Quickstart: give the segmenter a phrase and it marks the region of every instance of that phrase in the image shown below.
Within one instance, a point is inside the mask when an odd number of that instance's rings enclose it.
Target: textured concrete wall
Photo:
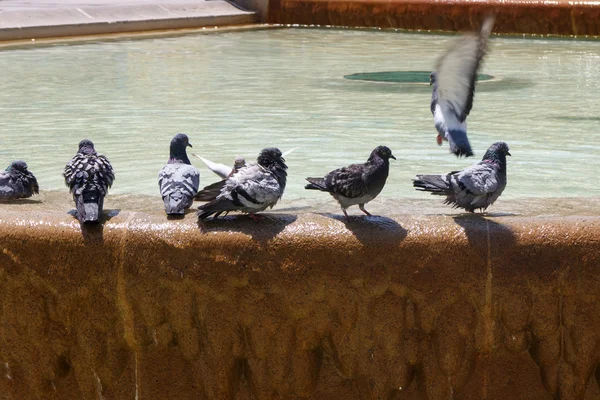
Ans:
[[[259,223],[241,219],[197,225],[192,214],[182,221],[167,221],[162,215],[113,211],[105,226],[81,232],[79,225],[63,211],[23,213],[13,208],[0,210],[0,398],[5,399],[426,399],[599,399],[600,350],[600,217],[480,217],[418,216],[344,220],[316,214],[280,214]]]
[[[441,1],[429,0],[270,0],[269,19],[270,23],[332,25],[336,26],[398,28],[417,30],[431,30],[458,31],[478,28],[485,14],[493,10],[497,15],[494,32],[501,33],[553,34],[560,35],[600,35],[600,4],[593,2],[497,0],[476,1],[462,0]]]

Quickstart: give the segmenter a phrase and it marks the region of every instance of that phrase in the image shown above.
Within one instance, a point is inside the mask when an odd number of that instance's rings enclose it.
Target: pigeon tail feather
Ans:
[[[473,153],[465,131],[461,130],[449,130],[447,137],[450,147],[450,151],[458,157],[466,156],[465,157],[473,156]]]
[[[305,189],[313,190],[328,191],[326,187],[325,180],[324,178],[306,178],[306,180],[310,183],[305,186]]]
[[[445,180],[443,176],[439,175],[417,175],[416,179],[413,180],[413,185],[417,190],[430,192],[436,195],[445,195],[453,193],[452,189],[447,180]]]
[[[176,199],[170,196],[166,196],[164,199],[164,203],[165,209],[167,215],[183,215],[184,213],[185,206],[182,201],[184,199]]]

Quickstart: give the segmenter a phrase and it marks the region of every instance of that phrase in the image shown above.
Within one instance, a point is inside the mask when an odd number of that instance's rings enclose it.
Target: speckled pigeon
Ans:
[[[370,216],[371,214],[365,210],[364,205],[374,199],[382,190],[386,182],[389,171],[389,158],[396,159],[389,148],[385,146],[378,146],[371,153],[367,161],[363,164],[354,164],[330,172],[323,178],[305,178],[310,183],[305,186],[305,189],[319,190],[330,193],[339,203],[345,216],[348,217],[346,209],[353,205],[358,205],[361,211]]]
[[[511,155],[507,144],[503,142],[495,142],[487,151],[481,161],[461,171],[452,172],[446,175],[417,175],[412,184],[417,190],[430,192],[434,195],[441,195],[446,196],[445,204],[449,204],[456,208],[462,208],[469,212],[473,212],[477,209],[484,210],[496,201],[506,187],[507,181],[506,157]]]
[[[474,155],[467,137],[467,126],[466,119],[472,109],[474,93],[478,70],[487,47],[487,39],[493,28],[495,16],[488,16],[484,21],[480,32],[465,34],[453,44],[447,52],[439,58],[435,70],[430,76],[430,83],[433,87],[430,108],[434,117],[435,127],[438,132],[437,142],[440,146],[444,140],[449,141],[450,151],[459,157],[463,156],[468,157]]]
[[[34,194],[39,194],[39,187],[35,177],[28,169],[28,165],[23,161],[19,160],[17,161],[13,161],[5,170],[0,172],[0,201],[5,200],[11,200],[31,197]]]
[[[193,156],[198,158],[214,173],[223,179],[225,179],[229,177],[238,171],[242,167],[246,166],[246,162],[244,158],[240,156],[236,157],[234,161],[233,168],[228,166],[220,163],[216,163],[195,154],[192,154]]]
[[[164,203],[165,211],[167,215],[183,215],[185,210],[192,205],[194,198],[198,191],[200,176],[199,172],[191,163],[186,152],[186,148],[192,146],[187,135],[180,133],[175,135],[170,144],[170,156],[167,164],[160,171],[158,177],[158,182],[161,195]]]
[[[106,157],[97,153],[94,148],[94,144],[89,140],[82,140],[79,144],[79,149],[77,153],[65,167],[64,174],[65,182],[73,196],[76,205],[77,217],[81,223],[98,223],[102,215],[104,198],[113,182],[115,178],[113,169],[110,163]]]
[[[208,186],[198,193],[195,199],[209,202],[199,207],[199,219],[203,220],[212,215],[216,218],[223,213],[234,211],[247,212],[252,219],[259,219],[255,214],[275,205],[282,197],[286,184],[287,173],[285,161],[280,150],[276,148],[266,148],[261,151],[255,164],[240,168],[237,172],[228,178]]]

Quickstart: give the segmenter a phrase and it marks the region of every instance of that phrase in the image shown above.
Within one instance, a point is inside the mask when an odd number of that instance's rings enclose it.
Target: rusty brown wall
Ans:
[[[600,5],[592,2],[544,1],[471,1],[465,0],[445,1],[423,0],[269,0],[269,22],[287,24],[326,25],[360,27],[398,28],[416,30],[429,30],[460,31],[478,28],[485,14],[489,12],[495,12],[497,16],[494,32],[499,33],[551,34],[560,35],[600,35]]]
[[[0,212],[0,399],[318,399],[598,399],[600,347],[600,217],[529,218],[505,217],[490,219],[434,216],[341,220],[313,214],[277,215],[258,224],[244,219],[196,225],[192,214],[183,221],[166,221],[163,217],[122,211],[103,227],[83,230],[68,214],[30,213]]]

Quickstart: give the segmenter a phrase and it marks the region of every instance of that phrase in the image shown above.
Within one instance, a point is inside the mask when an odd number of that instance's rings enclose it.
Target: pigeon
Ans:
[[[39,188],[38,183],[35,177],[28,169],[27,165],[24,161],[18,160],[20,161],[13,161],[5,170],[0,172],[0,200],[12,200],[31,197],[34,194],[39,194]]]
[[[205,165],[214,173],[223,179],[227,179],[235,173],[242,167],[246,166],[246,162],[244,158],[240,156],[235,158],[233,167],[230,167],[223,164],[213,162],[196,154],[192,154],[193,156],[202,160]]]
[[[180,133],[175,135],[170,144],[170,154],[168,162],[160,171],[158,177],[158,182],[161,195],[164,203],[165,211],[167,215],[183,215],[185,210],[191,206],[199,188],[200,173],[191,163],[186,152],[186,148],[192,146],[187,135]]]
[[[276,148],[265,148],[260,153],[257,159],[257,163],[240,168],[236,173],[229,177],[206,187],[196,195],[196,200],[209,202],[199,207],[199,219],[203,220],[212,215],[216,218],[223,213],[228,213],[232,211],[239,211],[247,213],[255,220],[259,219],[255,214],[264,210],[268,207],[272,208],[281,198],[285,189],[287,176],[285,160],[280,150]]]
[[[477,209],[484,210],[496,201],[506,187],[507,182],[506,157],[511,155],[507,144],[503,142],[496,142],[490,146],[480,162],[476,163],[462,171],[455,171],[445,175],[417,175],[412,184],[417,190],[430,192],[434,195],[441,195],[446,196],[445,204],[450,204],[455,208],[462,208],[469,212],[473,212]]]
[[[77,153],[65,167],[63,175],[72,195],[76,205],[77,217],[81,223],[98,223],[102,214],[104,198],[107,193],[108,189],[112,184],[115,178],[113,169],[109,161],[105,156],[97,154],[91,141],[86,139],[79,142],[79,149]]]
[[[396,159],[389,148],[385,146],[378,146],[371,153],[367,161],[363,164],[354,164],[330,172],[323,178],[305,178],[310,183],[305,186],[305,189],[318,190],[328,192],[338,201],[346,218],[349,218],[346,209],[351,206],[358,204],[361,211],[370,216],[371,214],[364,209],[365,204],[371,201],[380,193],[384,186],[389,172],[389,158]]]
[[[487,39],[493,28],[495,18],[492,14],[486,18],[479,33],[471,33],[463,35],[447,52],[438,59],[435,71],[430,74],[430,83],[433,87],[430,108],[434,118],[435,127],[438,132],[437,141],[438,145],[442,145],[443,140],[448,140],[450,151],[458,157],[468,157],[474,155],[467,137],[467,128],[466,119],[472,108],[477,73],[487,47]]]

